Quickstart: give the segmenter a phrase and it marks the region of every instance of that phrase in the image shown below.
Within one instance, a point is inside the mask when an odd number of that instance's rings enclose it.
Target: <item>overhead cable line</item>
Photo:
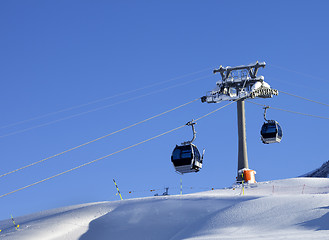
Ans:
[[[161,113],[148,118],[128,126],[118,130],[105,135],[85,143],[79,145],[75,147],[68,149],[64,151],[51,156],[40,160],[35,162],[19,168],[1,175],[0,174],[0,178],[10,174],[14,173],[32,166],[46,161],[53,158],[64,154],[92,143],[100,140],[110,136],[138,125],[142,123],[146,122],[155,118],[163,115],[180,108],[190,104],[200,99],[201,98],[198,98],[183,104],[171,109]]]
[[[186,126],[186,124],[180,126],[160,134],[132,145],[102,157],[96,159],[86,163],[70,169],[52,176],[44,179],[25,186],[7,193],[0,195],[0,198],[4,197],[17,192],[33,186],[38,184],[49,180],[62,175],[78,169],[96,162],[114,155],[116,154],[124,151],[155,139],[182,128]],[[217,111],[226,107],[239,100],[240,99],[237,99],[203,116],[196,119],[195,122],[213,113],[217,112]]]
[[[324,103],[313,100],[303,97],[296,95],[283,91],[279,90],[279,92],[284,94],[292,96],[298,98],[308,101],[319,104],[326,106],[328,106],[329,108],[329,104]]]
[[[90,105],[107,100],[114,98],[132,93],[163,84],[179,79],[194,75],[199,73],[207,71],[213,68],[208,68],[206,69],[205,69],[194,72],[177,77],[171,78],[171,79],[156,83],[152,84],[142,87],[124,92],[114,95],[99,99],[86,103],[74,106],[57,111],[38,116],[28,119],[20,121],[0,127],[0,129],[6,128],[18,125],[35,120],[41,119],[50,116],[54,115],[72,110]]]
[[[209,77],[209,75],[190,80],[189,81],[178,84],[165,88],[160,89],[149,93],[134,97],[120,101],[115,103],[100,107],[94,109],[79,113],[75,114],[62,118],[45,123],[41,124],[31,127],[13,132],[7,134],[1,135],[0,134],[0,138],[2,138],[10,136],[21,133],[38,128],[46,126],[62,121],[66,120],[83,115],[90,113],[107,108],[134,100],[138,99],[155,94],[161,92],[174,88],[186,85],[192,82],[194,82]]]
[[[287,71],[291,72],[307,77],[315,79],[320,80],[327,82],[328,81],[322,78],[318,77],[317,77],[313,75],[301,72],[291,69],[285,67],[277,66],[279,65],[270,64],[270,66],[274,66],[273,67],[281,69]]]
[[[294,111],[278,108],[272,107],[262,104],[257,103],[247,100],[247,102],[257,105],[270,108],[271,109],[287,112],[291,113],[296,114],[307,116],[318,118],[329,120],[329,118],[327,117],[320,116],[316,115],[308,114]]]

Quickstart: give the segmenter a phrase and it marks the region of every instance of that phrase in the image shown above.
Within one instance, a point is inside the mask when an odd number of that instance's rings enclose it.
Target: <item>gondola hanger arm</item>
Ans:
[[[188,126],[192,126],[193,137],[192,140],[188,141],[183,143],[183,145],[187,145],[192,143],[196,138],[196,133],[194,125],[196,124],[196,121],[195,123],[193,119],[185,124]]]
[[[265,106],[264,109],[264,120],[268,122],[267,118],[266,117],[266,113],[267,109],[271,108],[269,106]]]

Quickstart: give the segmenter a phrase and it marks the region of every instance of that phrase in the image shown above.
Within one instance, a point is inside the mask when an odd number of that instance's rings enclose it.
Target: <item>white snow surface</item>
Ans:
[[[270,239],[329,239],[329,178],[293,178],[287,179],[246,185],[244,190],[239,186],[185,195],[161,196],[110,202],[100,202],[66,207],[15,218],[16,223],[21,226],[16,231],[10,219],[0,221],[0,239],[7,240],[37,239],[48,240],[82,239],[80,240],[137,239],[175,240],[182,239]]]

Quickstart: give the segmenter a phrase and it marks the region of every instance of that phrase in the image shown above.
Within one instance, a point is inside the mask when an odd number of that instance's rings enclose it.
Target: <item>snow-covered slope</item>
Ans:
[[[112,239],[170,239],[174,240],[181,239],[329,239],[329,178],[295,178],[254,184],[246,186],[244,190],[239,186],[188,195],[162,196],[112,202],[92,203],[47,211],[31,215],[16,218],[16,222],[21,225],[16,231],[11,220],[0,221],[1,230],[0,239],[13,239],[17,240],[24,239],[79,239],[83,240]]]
[[[328,161],[324,163],[321,167],[314,170],[302,176],[303,177],[313,177],[328,178],[329,176],[329,161]]]

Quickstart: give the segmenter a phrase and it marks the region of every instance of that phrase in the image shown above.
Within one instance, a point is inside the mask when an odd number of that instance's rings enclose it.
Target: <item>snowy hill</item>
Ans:
[[[321,167],[310,172],[302,176],[303,177],[313,177],[328,178],[329,176],[329,161],[328,161],[324,163]]]
[[[240,186],[186,195],[164,196],[152,197],[112,202],[104,202],[87,204],[51,210],[17,218],[15,220],[20,226],[16,231],[11,220],[0,221],[0,239],[9,240],[31,239],[35,240],[40,239],[79,239],[83,240],[112,239],[170,239],[174,240],[181,239],[329,239],[329,178],[295,178],[290,179],[258,183],[246,186],[244,190]]]

